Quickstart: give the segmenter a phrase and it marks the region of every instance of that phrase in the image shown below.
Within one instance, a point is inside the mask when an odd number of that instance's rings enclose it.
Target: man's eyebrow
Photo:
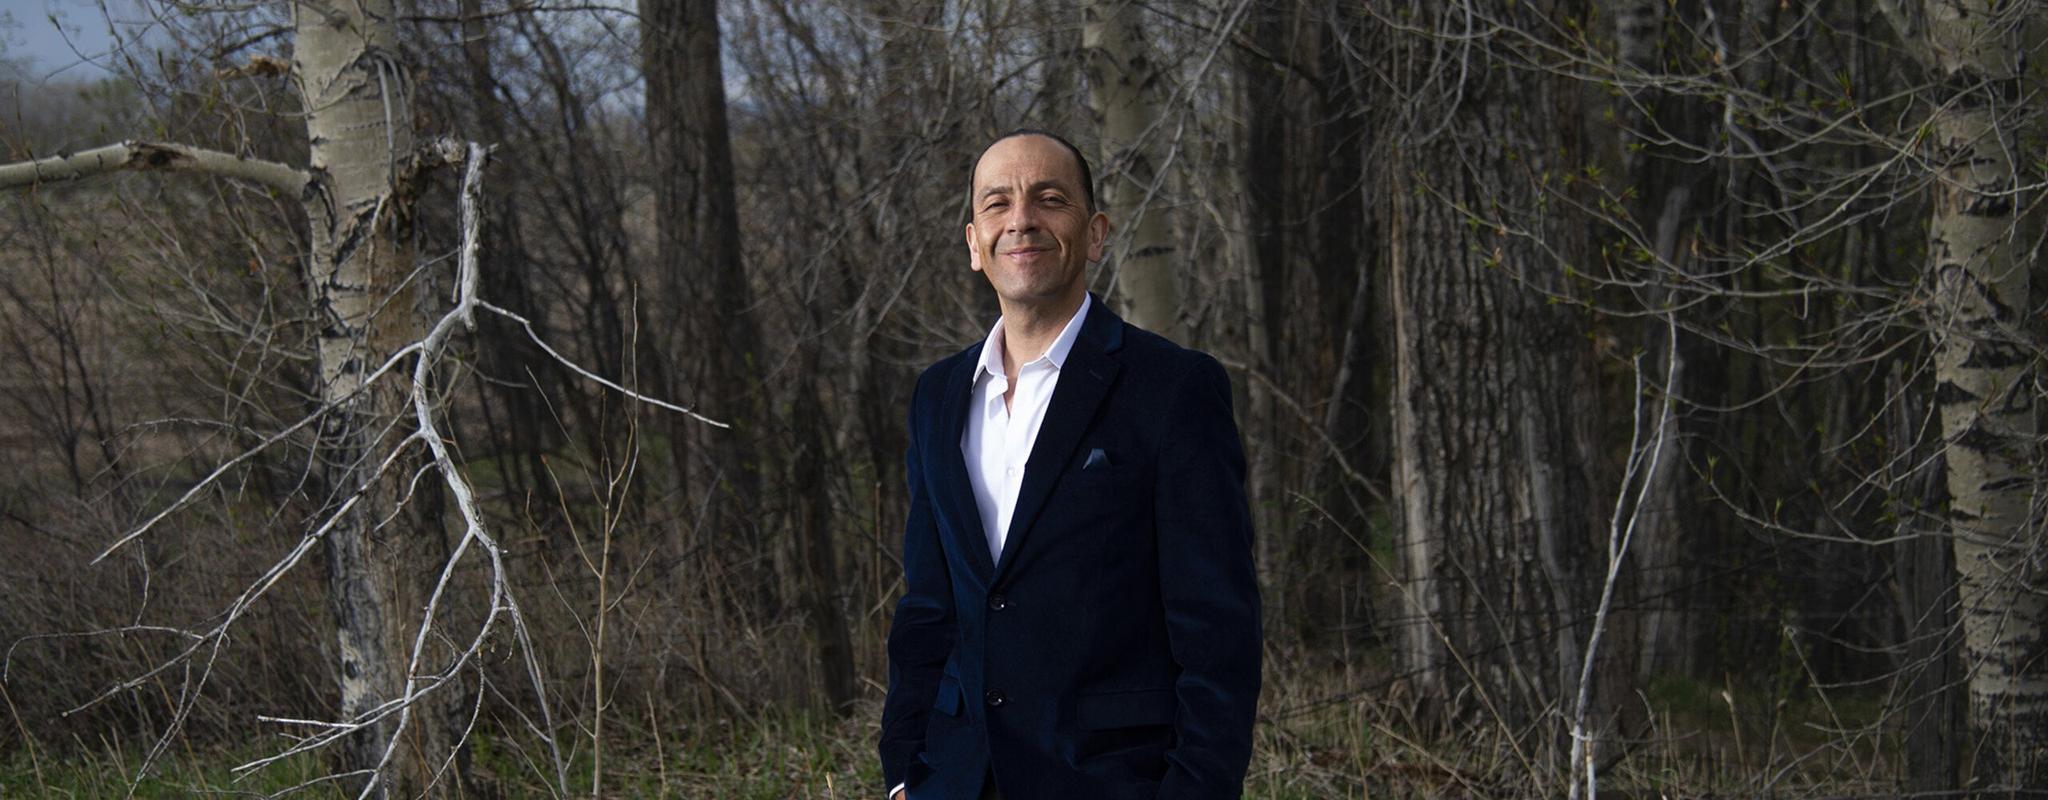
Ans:
[[[1044,180],[1032,184],[1027,188],[1026,193],[1042,191],[1048,189],[1055,189],[1064,193],[1071,191],[1065,184],[1057,180]],[[1002,185],[985,187],[978,195],[978,199],[984,200],[993,195],[1005,195],[1013,193],[1011,187]]]

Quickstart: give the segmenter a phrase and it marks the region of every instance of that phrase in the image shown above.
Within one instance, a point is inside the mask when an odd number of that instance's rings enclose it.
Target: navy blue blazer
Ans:
[[[992,562],[960,445],[981,348],[980,343],[925,370],[913,392],[907,470],[910,500],[902,553],[907,592],[898,605],[888,639],[889,681],[879,746],[886,788],[907,782],[912,800],[974,800],[991,771],[1003,796],[1012,799],[1238,798],[1248,765],[1261,671],[1261,628],[1240,438],[1233,419],[1228,376],[1214,359],[1127,324],[1096,299],[1064,365],[1028,461],[1000,564]]]

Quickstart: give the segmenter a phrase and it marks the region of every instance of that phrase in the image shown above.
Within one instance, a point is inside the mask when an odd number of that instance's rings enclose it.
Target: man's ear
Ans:
[[[974,224],[968,223],[965,227],[964,237],[970,257],[970,269],[977,272],[981,272],[985,269],[980,251],[977,245]]]
[[[1090,219],[1088,225],[1089,232],[1088,255],[1088,261],[1092,263],[1101,261],[1104,256],[1104,248],[1111,226],[1109,219],[1106,214],[1098,211]]]

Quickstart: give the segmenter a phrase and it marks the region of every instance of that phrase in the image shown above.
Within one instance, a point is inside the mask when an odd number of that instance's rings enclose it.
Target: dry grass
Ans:
[[[1245,797],[1259,800],[1325,798],[1562,797],[1547,761],[1532,772],[1523,758],[1547,752],[1529,736],[1512,743],[1502,731],[1478,725],[1445,728],[1418,720],[1402,683],[1367,656],[1347,665],[1276,653],[1268,680]],[[1760,689],[1730,691],[1670,680],[1643,697],[1651,719],[1631,741],[1608,749],[1599,792],[1607,797],[1818,796],[1888,792],[1888,741],[1863,720],[1841,718],[1857,713],[1854,698],[1779,697]],[[567,751],[569,790],[577,796],[648,798],[875,798],[882,787],[873,748],[880,697],[871,697],[848,719],[792,708],[765,708],[744,719],[731,715],[690,718],[652,696],[614,706],[606,720],[604,787],[595,792],[589,784],[593,747],[586,727],[557,732]],[[107,737],[97,742],[41,742],[0,757],[0,797],[118,797],[126,795],[138,756],[136,742]],[[184,749],[135,784],[137,797],[183,797],[215,792],[265,794],[300,784],[319,774],[318,759],[297,758],[238,780],[229,768],[262,753],[256,742],[230,748]],[[535,744],[500,718],[474,741],[471,783],[447,796],[551,797],[549,771],[539,766]],[[332,797],[332,790],[317,788],[303,796]]]

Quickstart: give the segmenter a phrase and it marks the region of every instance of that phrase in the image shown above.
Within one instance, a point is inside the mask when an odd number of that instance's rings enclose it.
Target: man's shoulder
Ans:
[[[936,361],[924,369],[920,376],[919,382],[941,380],[961,368],[970,366],[975,363],[984,344],[984,341],[976,341],[962,349]]]
[[[913,401],[925,397],[927,392],[933,391],[935,386],[944,382],[963,368],[970,368],[977,360],[984,342],[976,341],[966,347],[931,364],[922,371],[917,380]]]
[[[1220,362],[1207,352],[1181,345],[1166,337],[1124,322],[1120,359],[1127,368],[1136,368],[1152,378],[1166,380],[1172,384],[1196,371],[1223,373]]]

